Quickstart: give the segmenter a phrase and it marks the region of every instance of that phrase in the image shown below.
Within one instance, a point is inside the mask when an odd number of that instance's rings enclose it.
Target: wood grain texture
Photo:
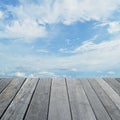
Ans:
[[[38,80],[37,78],[35,79],[28,78],[25,82],[20,90],[14,99],[11,104],[8,108],[5,113],[1,119],[2,120],[22,120],[26,111],[27,107],[29,103],[33,92],[36,86]]]
[[[116,92],[117,93],[120,95],[120,83],[113,78],[104,78],[104,79]]]
[[[25,120],[47,120],[48,109],[49,105],[49,101],[50,91],[51,83],[51,79],[40,79],[34,94],[33,97],[32,101],[31,102],[30,106],[26,115]]]
[[[89,81],[94,90],[103,104],[105,108],[109,114],[112,119],[113,120],[120,120],[120,111],[119,110],[113,102],[101,87],[97,82],[96,79],[89,79]]]
[[[52,83],[51,96],[49,109],[49,113],[48,120],[71,120],[70,107],[69,109],[68,97],[66,89],[65,79],[55,78],[57,79],[53,79]]]
[[[114,78],[119,82],[120,82],[120,78]]]
[[[13,79],[11,82],[4,90],[0,95],[0,119],[2,115],[3,114],[10,103],[20,88],[25,79]]]
[[[0,93],[4,90],[6,86],[10,83],[12,79],[6,78],[2,78],[0,81]]]
[[[103,106],[101,102],[94,91],[91,87],[87,79],[80,79],[81,82],[83,86],[89,101],[90,101],[90,103],[92,107],[97,118],[97,120],[111,120],[111,119],[107,112]]]
[[[71,108],[72,112],[73,120],[96,120],[95,116],[90,105],[86,95],[83,88],[82,87],[82,86],[79,80],[73,79],[67,79],[68,92],[69,94]]]
[[[120,97],[119,93],[120,89],[119,84],[120,84],[119,80],[120,80],[119,78],[116,79],[112,78],[108,79],[98,78],[94,79],[66,78],[67,79],[61,78],[56,78],[52,79],[44,78],[38,79],[40,78],[11,78],[13,79],[5,78],[0,78],[0,86],[1,91],[0,96],[0,120],[120,120]]]
[[[101,86],[107,94],[112,100],[116,105],[120,111],[120,96],[113,90],[111,86],[109,86],[109,84],[105,82],[102,78],[98,78],[100,79],[96,79],[97,81]]]

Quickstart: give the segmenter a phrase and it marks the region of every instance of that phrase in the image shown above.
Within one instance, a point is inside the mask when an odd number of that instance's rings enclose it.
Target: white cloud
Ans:
[[[4,12],[0,11],[0,19],[4,18],[3,17],[3,13]]]
[[[93,49],[94,43],[93,42],[97,39],[99,35],[96,35],[90,39],[83,42],[81,46],[78,47],[73,50],[69,50],[66,48],[61,48],[60,47],[59,52],[66,53],[75,53],[89,51],[91,46],[91,50],[94,49],[94,47]]]
[[[37,2],[37,4],[33,2],[26,1],[20,0],[21,4],[20,6],[14,7],[8,7],[8,9],[14,13],[17,17],[19,19],[24,19],[29,18],[36,19],[42,24],[46,23],[50,24],[57,23],[61,22],[67,25],[74,23],[72,22],[81,21],[91,20],[96,20],[101,21],[110,17],[115,10],[117,10],[120,4],[120,0],[98,0],[100,1],[92,0],[61,0],[53,1],[45,0],[42,2]]]
[[[44,0],[41,2],[37,1],[37,2],[26,1],[20,0],[20,5],[14,6],[7,6],[7,11],[11,12],[12,14],[15,18],[15,20],[10,20],[4,29],[0,33],[0,38],[22,38],[31,39],[39,37],[43,37],[47,36],[47,29],[46,24],[51,24],[62,23],[68,25],[72,24],[72,23],[80,21],[81,22],[92,20],[103,21],[109,18],[115,10],[117,10],[120,4],[120,0],[98,0],[100,1],[92,0],[60,0],[54,1]],[[114,31],[116,28],[117,27],[112,25],[111,27],[112,27],[109,31],[112,32],[111,30],[113,27]],[[1,11],[0,14],[0,18],[3,16]],[[118,31],[118,27],[117,29],[116,31]]]
[[[75,51],[74,54],[67,56],[57,56],[51,55],[51,58],[50,55],[46,56],[42,55],[38,56],[39,55],[25,55],[24,57],[19,55],[12,55],[6,54],[0,55],[1,61],[1,63],[5,64],[7,66],[8,70],[10,70],[18,66],[18,65],[21,66],[26,69],[34,71],[39,71],[51,69],[72,69],[74,68],[78,70],[79,71],[101,71],[111,69],[116,69],[120,67],[120,55],[119,57],[120,51],[120,39],[116,39],[109,41],[105,41],[97,44],[93,43],[85,43],[79,47],[77,48],[80,48],[76,51],[77,47],[75,50],[72,51]],[[6,49],[8,48],[7,44],[5,47],[4,45],[4,49]],[[47,73],[43,71],[41,74],[47,74]],[[53,75],[53,73],[49,73],[52,75]],[[83,51],[85,52],[80,52]],[[12,64],[9,64],[10,63]]]
[[[75,68],[71,68],[73,69],[69,69],[69,71],[73,72],[77,72],[79,71]]]
[[[20,38],[24,37],[25,38],[31,38],[44,37],[46,34],[46,30],[44,26],[39,26],[37,22],[36,21],[27,19],[28,20],[20,21],[22,22],[18,21],[12,21],[14,22],[10,25],[8,25],[7,24],[5,33],[9,33],[7,34],[13,37],[17,37]]]
[[[65,48],[61,48],[60,47],[59,52],[63,52],[66,53],[67,49]]]
[[[120,22],[110,22],[109,25],[108,32],[111,33],[115,33],[120,32]]]
[[[34,75],[35,74],[30,74],[28,77],[32,78],[39,77]]]
[[[16,72],[16,76],[19,77],[25,77],[25,73],[21,72]]]
[[[113,71],[106,72],[110,75],[115,75],[115,72],[114,71]]]
[[[94,50],[96,46],[95,45],[93,42],[89,41],[85,42],[84,42],[82,46],[78,47],[72,51],[70,52],[74,53],[83,52],[91,50]]]
[[[86,52],[91,52],[91,53],[96,51],[97,52],[98,51],[99,52],[113,50],[113,52],[116,48],[114,47],[119,47],[120,45],[120,40],[119,39],[117,40],[106,41],[96,44],[95,43],[91,41],[87,41],[83,42],[84,43],[80,46],[71,51],[68,52],[79,54],[77,53],[83,53],[84,54]]]
[[[13,15],[15,19],[10,21],[4,25],[2,25],[3,30],[4,31],[0,30],[0,38],[26,38],[28,40],[39,37],[45,37],[47,34],[47,25],[50,24],[62,23],[67,25],[71,25],[73,23],[78,21],[82,22],[90,20],[96,20],[102,22],[106,21],[111,17],[115,10],[117,10],[120,5],[120,0],[98,0],[100,1],[92,0],[43,0],[42,2],[38,0],[37,3],[33,1],[25,0],[20,0],[21,5],[13,6],[6,6],[9,12]],[[10,68],[14,68],[18,66],[18,65],[31,70],[36,71],[40,71],[48,69],[54,69],[65,68],[73,71],[86,70],[86,71],[93,70],[97,71],[100,70],[118,67],[120,67],[120,56],[119,58],[120,50],[120,39],[114,39],[110,41],[105,41],[97,44],[93,43],[97,36],[92,39],[93,40],[86,41],[81,45],[71,51],[67,49],[62,48],[58,51],[66,53],[72,53],[72,55],[63,56],[45,55],[47,56],[39,55],[30,55],[33,51],[24,56],[20,55],[21,54],[13,55],[9,52],[8,44],[3,47],[0,47],[0,51],[5,51],[5,54],[1,52],[0,55],[2,68],[4,65],[10,69]],[[120,22],[109,22],[101,24],[100,26],[109,25],[108,30],[109,33],[116,33],[120,32]],[[54,76],[55,73],[44,71],[38,74],[45,75],[49,75]],[[46,53],[49,51],[41,49],[37,51],[42,53]],[[16,74],[19,76],[24,76],[24,73],[17,72]],[[3,13],[0,11],[0,20],[3,16]],[[68,45],[70,44],[70,40],[66,40],[66,44]],[[25,51],[30,51],[26,48],[21,48]],[[14,45],[11,48],[13,51],[15,46]]]
[[[37,49],[36,51],[39,53],[48,53],[49,51],[45,49]]]
[[[38,73],[40,76],[47,76],[45,77],[49,76],[54,77],[56,76],[55,73],[46,71],[43,71]]]
[[[120,32],[120,22],[116,21],[111,21],[113,22],[103,22],[99,24],[96,25],[95,28],[97,27],[101,27],[108,26],[108,30],[107,28],[108,33],[112,34]]]

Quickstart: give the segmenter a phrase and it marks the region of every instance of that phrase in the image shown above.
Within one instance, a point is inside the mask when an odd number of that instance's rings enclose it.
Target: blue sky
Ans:
[[[120,77],[120,0],[61,0],[4,0],[0,0],[0,77]]]

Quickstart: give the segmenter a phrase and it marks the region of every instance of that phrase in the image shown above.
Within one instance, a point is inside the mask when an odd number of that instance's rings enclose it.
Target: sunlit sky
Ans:
[[[0,0],[0,77],[120,77],[120,0]]]

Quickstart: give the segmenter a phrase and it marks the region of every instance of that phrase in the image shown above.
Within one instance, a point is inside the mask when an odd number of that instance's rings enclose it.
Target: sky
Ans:
[[[82,77],[120,77],[120,0],[13,0],[0,0],[0,77]]]

